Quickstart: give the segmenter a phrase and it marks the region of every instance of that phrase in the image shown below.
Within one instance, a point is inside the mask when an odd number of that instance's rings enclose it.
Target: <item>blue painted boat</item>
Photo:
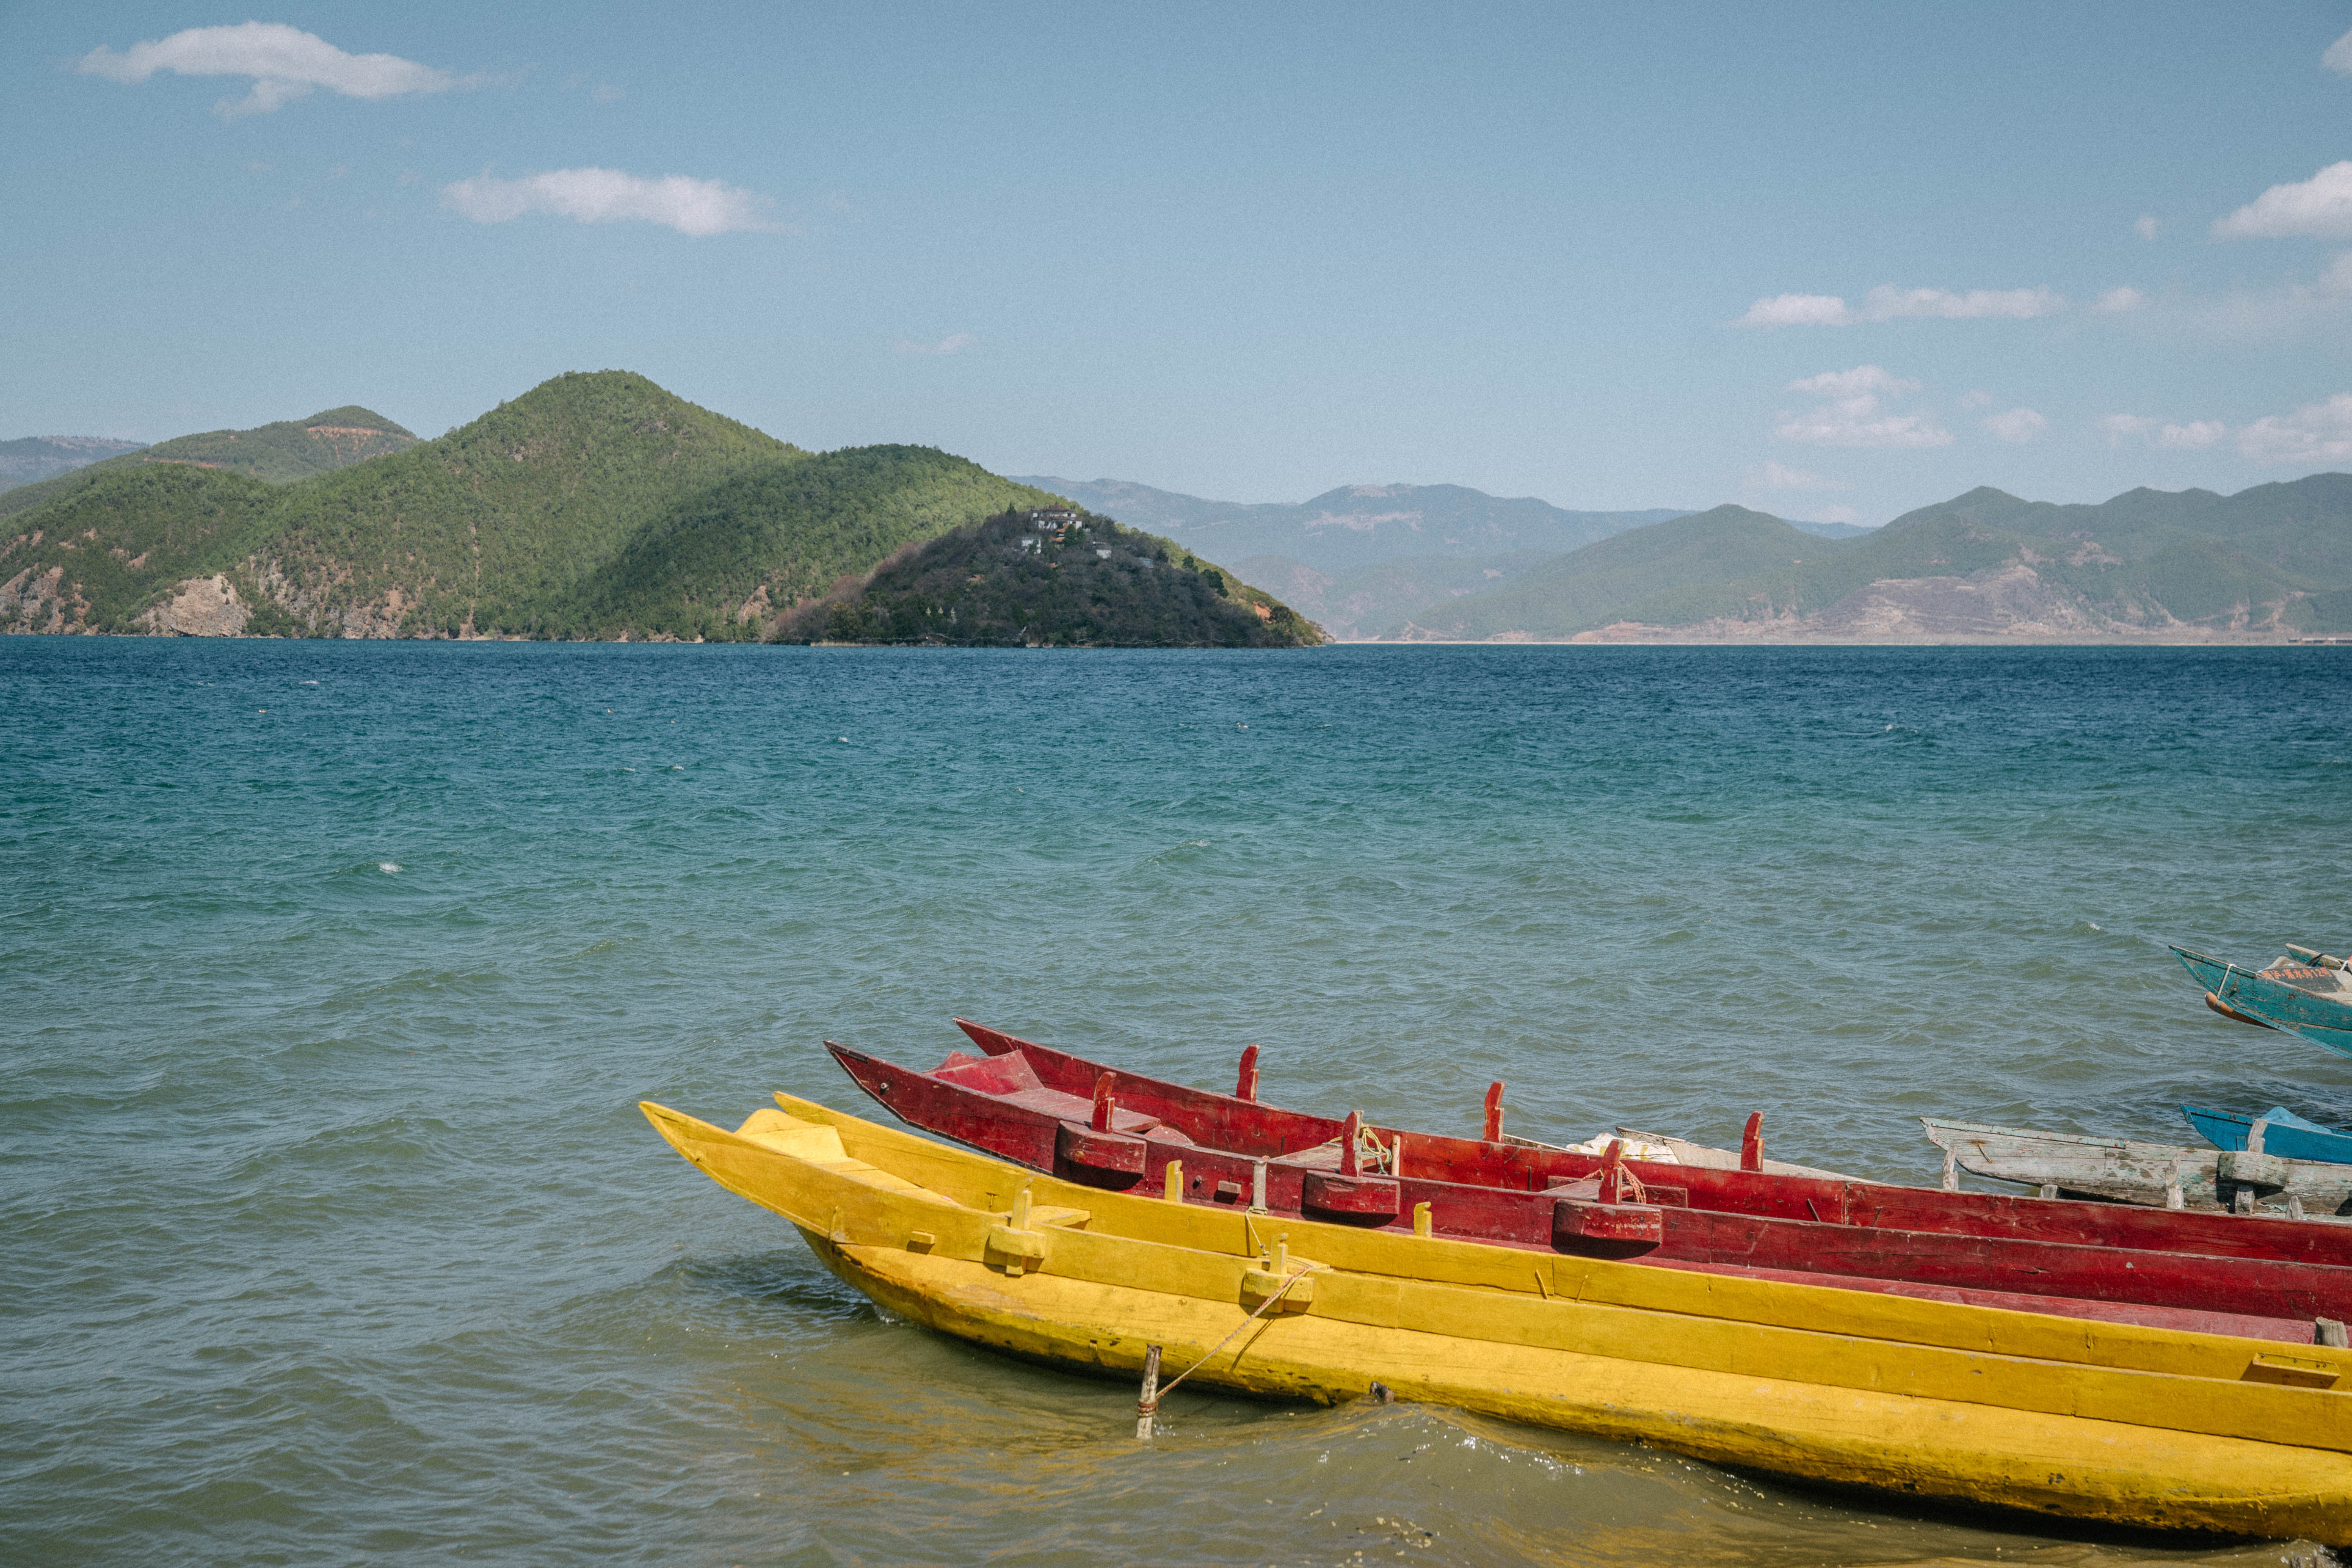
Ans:
[[[2174,946],[2170,948],[2194,979],[2206,988],[2209,1003],[2218,1010],[2247,1021],[2302,1033],[2322,1044],[2352,1053],[2352,984],[2341,969],[2285,960],[2256,972]]]
[[[2222,1152],[2247,1150],[2252,1126],[2258,1121],[2264,1125],[2262,1152],[2288,1159],[2352,1165],[2352,1136],[2296,1116],[2283,1107],[2275,1107],[2257,1118],[2184,1105],[2179,1108],[2194,1130]]]

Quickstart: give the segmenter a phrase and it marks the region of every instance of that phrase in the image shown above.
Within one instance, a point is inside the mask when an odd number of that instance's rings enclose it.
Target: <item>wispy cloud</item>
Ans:
[[[1871,289],[1855,307],[1839,295],[1784,294],[1758,300],[1734,324],[1746,327],[1847,326],[1904,319],[2028,319],[2057,313],[2070,308],[2067,299],[2042,287],[2000,290],[1977,289],[1964,292],[1926,288],[1904,289],[1885,284]]]
[[[2322,63],[2325,68],[2339,74],[2352,76],[2352,30],[2337,38],[2322,56]]]
[[[719,181],[679,175],[648,178],[597,167],[583,167],[504,180],[486,174],[443,187],[442,205],[478,223],[500,223],[537,212],[568,217],[583,223],[644,221],[667,226],[691,237],[704,237],[730,232],[776,232],[784,226],[768,216],[769,199]]]
[[[2214,222],[2211,232],[2216,238],[2312,237],[2352,237],[2352,160],[2323,167],[2308,181],[2271,186],[2251,203]]]
[[[893,352],[905,354],[952,355],[974,345],[978,341],[975,335],[969,332],[956,332],[949,335],[932,343],[902,338],[893,343]]]
[[[2338,252],[2316,278],[2307,282],[2290,278],[2266,287],[2235,289],[2214,299],[2187,301],[2181,310],[2189,324],[2225,340],[2276,338],[2307,331],[2315,326],[2352,315],[2352,250]]]
[[[2228,436],[2228,426],[2221,421],[2168,422],[2140,416],[2120,414],[2105,416],[2099,426],[2108,433],[2111,446],[2136,437],[2151,446],[2168,449],[2199,450],[2217,445]]]
[[[2134,231],[2141,240],[2152,242],[2158,237],[2160,231],[2159,220],[2154,215],[2143,214],[2134,223]]]
[[[2237,447],[2243,456],[2256,461],[2283,464],[2338,463],[2352,460],[2352,393],[2339,393],[2323,401],[2301,406],[2291,415],[2263,416],[2239,433]]]
[[[2000,440],[2013,444],[2025,444],[2035,438],[2049,426],[2047,417],[2030,408],[2021,407],[1983,418],[1981,425]]]
[[[1903,397],[1918,390],[1921,384],[1894,376],[1877,365],[1862,365],[1847,371],[1827,373],[1789,383],[1789,390],[1813,395],[1827,400],[1802,414],[1783,414],[1774,434],[1783,440],[1816,446],[1864,448],[1913,448],[1948,446],[1954,438],[1928,415],[1895,413],[1885,407],[1884,399]]]
[[[1831,491],[1851,489],[1851,484],[1831,479],[1809,470],[1786,467],[1775,461],[1769,460],[1759,468],[1750,470],[1748,477],[1751,489],[1777,491]]]
[[[2097,296],[2093,307],[2096,311],[2112,314],[2126,313],[2143,308],[2147,302],[2147,297],[2138,289],[2129,286],[2119,286],[2105,290]]]
[[[250,21],[237,26],[191,28],[161,39],[137,42],[121,55],[101,45],[81,58],[78,70],[123,83],[143,83],[161,70],[186,76],[244,76],[254,79],[245,99],[221,100],[215,109],[226,118],[271,111],[321,87],[346,97],[373,100],[446,90],[459,84],[451,73],[387,54],[352,55],[290,25]]]

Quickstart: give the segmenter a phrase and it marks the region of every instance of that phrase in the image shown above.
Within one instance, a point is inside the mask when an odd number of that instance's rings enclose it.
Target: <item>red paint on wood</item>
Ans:
[[[1235,1093],[1235,1098],[1244,1101],[1255,1101],[1257,1096],[1259,1047],[1254,1043],[1245,1047],[1240,1059]]]
[[[1483,1141],[1489,1143],[1500,1143],[1503,1121],[1502,1102],[1505,1084],[1498,1080],[1491,1084],[1485,1097]]]
[[[1116,1106],[1113,1095],[1114,1075],[1107,1071],[1097,1075],[1093,1089],[1089,1126],[1097,1131],[1108,1131],[1112,1130]]]
[[[1343,1176],[1353,1177],[1360,1174],[1358,1142],[1362,1127],[1362,1117],[1360,1111],[1351,1110],[1344,1121],[1340,1137],[1339,1171]]]
[[[1612,1138],[1603,1154],[1597,1195],[1598,1202],[1604,1205],[1618,1205],[1624,1196],[1628,1174],[1624,1167],[1622,1140]]]
[[[1555,1245],[1575,1251],[1577,1243],[1587,1241],[1637,1244],[1654,1247],[1664,1241],[1664,1219],[1658,1207],[1639,1204],[1620,1203],[1605,1198],[1597,1202],[1570,1197],[1555,1199],[1553,1227]]]
[[[1761,1173],[1763,1161],[1762,1112],[1755,1111],[1748,1116],[1743,1131],[1740,1153],[1740,1167],[1743,1172]]]
[[[1053,1173],[1092,1185],[1124,1188],[1134,1184],[1144,1173],[1151,1149],[1146,1138],[1097,1130],[1075,1121],[1062,1121],[1056,1128]]]
[[[1315,1217],[1356,1221],[1369,1218],[1377,1223],[1396,1220],[1401,1211],[1400,1184],[1393,1179],[1311,1169],[1304,1173],[1300,1185],[1300,1208]]]
[[[1627,1165],[1654,1194],[1662,1183],[1681,1190],[1690,1208],[1807,1220],[1806,1199],[1853,1227],[1918,1231],[2328,1266],[2352,1266],[2352,1226],[2078,1200],[2057,1200],[1631,1161]],[[1117,1126],[1160,1141],[1181,1140],[1237,1153],[1245,1185],[1249,1156],[1271,1159],[1332,1141],[1339,1121],[1120,1071],[1121,1100]],[[1597,1174],[1601,1156],[1413,1132],[1409,1163],[1423,1197],[1472,1186],[1534,1191]],[[1107,1065],[959,1019],[957,1024],[989,1058],[971,1069],[1016,1075],[1063,1109],[1055,1115],[1084,1117],[1092,1084]],[[898,1100],[887,1079],[869,1080],[868,1072],[905,1072],[828,1042],[828,1047],[867,1092],[911,1122],[1019,1163],[1044,1167],[1052,1145],[1027,1153],[929,1122]],[[917,1085],[965,1080],[967,1069],[944,1066],[937,1075],[905,1073]],[[1524,1243],[1547,1247],[1548,1208],[1544,1226],[1529,1229]],[[1193,1155],[1173,1147],[1168,1152],[1192,1166]],[[1445,1229],[1445,1204],[1438,1204],[1438,1228]]]
[[[2295,1323],[2307,1342],[2313,1318],[2352,1316],[2352,1269],[2310,1262],[2085,1245],[2052,1218],[2079,1209],[2096,1220],[2203,1220],[2179,1233],[2192,1237],[2220,1228],[2334,1233],[2340,1227],[1853,1184],[1623,1161],[1627,1175],[1639,1171],[1681,1188],[1693,1206],[1641,1205],[1658,1217],[1662,1238],[1640,1261],[1731,1274],[1766,1270],[1820,1285],[1918,1293],[2008,1291],[2026,1309],[2108,1321],[2179,1323],[2179,1312],[2231,1314],[2268,1323]],[[1263,1159],[1270,1211],[1402,1227],[1413,1204],[1428,1202],[1437,1234],[1549,1253],[1559,1245],[1557,1203],[1563,1197],[1597,1200],[1602,1157],[1415,1136],[1416,1163],[1508,1176],[1508,1184],[1356,1176],[1360,1192],[1339,1187],[1349,1177],[1281,1159],[1326,1145],[1344,1124],[1252,1105],[1250,1125],[1279,1146],[1238,1151],[1208,1139],[1200,1107],[1233,1109],[1236,1101],[1122,1072],[1119,1126],[1149,1151],[1135,1170],[1175,1157],[1186,1163],[1189,1201],[1238,1204]],[[858,1083],[909,1123],[1015,1161],[1103,1185],[1131,1184],[1137,1176],[1070,1163],[1051,1106],[1085,1107],[1085,1100],[1049,1089],[995,1091],[957,1080],[974,1076],[972,1064],[920,1074],[827,1043]],[[1022,1053],[1039,1080],[1090,1083],[1104,1068],[1024,1043]],[[1809,1199],[1823,1211],[1850,1194],[1857,1211],[1852,1225],[1817,1224],[1802,1217]],[[1524,1190],[1529,1176],[1577,1186],[1573,1192]],[[1591,1252],[1630,1244],[1582,1238],[1575,1250]],[[1030,1076],[994,1062],[985,1064],[1017,1084]],[[1355,1209],[1307,1205],[1309,1181],[1320,1204],[1355,1202]],[[1961,1231],[1955,1219],[1996,1228],[1996,1235]],[[1080,1145],[1081,1156],[1122,1164],[1127,1155],[1096,1154]],[[2020,1215],[2041,1228],[2041,1237],[2018,1235]],[[1940,1223],[1941,1228],[1896,1228],[1911,1218]]]

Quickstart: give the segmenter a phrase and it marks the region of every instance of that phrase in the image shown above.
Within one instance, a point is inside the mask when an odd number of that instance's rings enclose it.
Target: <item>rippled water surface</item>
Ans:
[[[0,1558],[20,1563],[314,1563],[400,1556],[507,1563],[1811,1563],[2280,1562],[2279,1545],[2145,1539],[1885,1503],[1412,1405],[1311,1410],[1179,1393],[1167,1440],[1135,1448],[1131,1390],[999,1360],[886,1318],[821,1270],[783,1224],[725,1194],[665,1149],[633,1106],[647,1096],[732,1125],[778,1088],[865,1110],[817,1047],[826,1035],[925,1066],[952,1047],[957,1012],[1171,1077],[1222,1083],[1244,1043],[1263,1041],[1267,1099],[1466,1133],[1489,1078],[1507,1079],[1514,1131],[1580,1138],[1621,1121],[1727,1142],[1761,1108],[1773,1153],[1880,1177],[1933,1179],[1920,1112],[2182,1140],[2182,1099],[2352,1122],[2352,1060],[2209,1016],[2160,942],[2267,959],[2288,939],[2343,948],[2352,805],[2352,650],[1347,649],[1252,656],[16,639],[0,643],[0,1150],[7,1262],[0,1271]]]

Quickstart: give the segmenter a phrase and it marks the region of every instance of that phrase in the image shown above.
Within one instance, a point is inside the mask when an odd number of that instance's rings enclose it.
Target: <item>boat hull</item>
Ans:
[[[1688,1206],[1686,1188],[1671,1188],[1674,1202],[1593,1202],[1595,1183],[1531,1191],[1406,1176],[1380,1180],[1386,1202],[1372,1213],[1344,1217],[1408,1232],[1425,1222],[1438,1234],[1548,1252],[1556,1250],[1702,1270],[1756,1272],[1842,1289],[1894,1290],[2017,1310],[2149,1323],[2310,1344],[2315,1318],[2352,1319],[2352,1268],[2273,1259],[2228,1258],[2011,1237],[1979,1237],[1845,1223],[1844,1202],[1817,1204],[1811,1217],[1793,1219]],[[1053,1114],[1060,1106],[1035,1089],[994,1094],[936,1073],[919,1073],[828,1041],[825,1047],[859,1087],[908,1124],[1088,1186],[1177,1191],[1184,1203],[1231,1208],[1259,1194],[1272,1214],[1339,1220],[1343,1213],[1317,1191],[1331,1173],[1155,1136],[1150,1115],[1129,1109],[1117,1114],[1136,1130],[1121,1135],[1138,1155],[1122,1180],[1099,1166],[1074,1168],[1068,1157],[1070,1122]],[[1673,1181],[1682,1167],[1643,1165],[1652,1181]],[[1643,1221],[1638,1229],[1594,1222],[1611,1216]]]
[[[1135,1376],[1152,1344],[1199,1384],[1259,1395],[1334,1402],[1362,1395],[1375,1379],[1407,1397],[1800,1478],[2142,1527],[2227,1531],[2352,1545],[2352,1352],[2315,1349],[2249,1360],[2243,1342],[1787,1286],[1685,1277],[1593,1260],[1531,1260],[1500,1248],[1283,1219],[1279,1240],[1260,1235],[1264,1220],[1085,1188],[1007,1167],[782,1096],[734,1133],[648,1103],[645,1114],[680,1153],[719,1184],[792,1221],[826,1268],[895,1312],[964,1341],[1077,1371]],[[1253,1321],[1245,1303],[1270,1267],[1311,1287]]]
[[[2323,994],[2292,984],[2267,973],[2252,971],[2175,946],[2171,951],[2222,1009],[2236,1016],[2249,1016],[2273,1027],[2293,1030],[2339,1050],[2352,1052],[2352,994],[2337,989]],[[2291,972],[2315,984],[2340,987],[2337,973],[2322,967],[2298,967]]]
[[[2352,1166],[2352,1135],[2280,1121],[2264,1121],[2263,1152],[2286,1159]],[[2183,1105],[2180,1110],[2190,1125],[2219,1150],[2234,1152],[2248,1148],[2256,1118]]]
[[[1860,1226],[2352,1266],[2352,1227],[2312,1226],[2267,1215],[2222,1215],[2210,1197],[2200,1213],[2109,1202],[2051,1200],[1702,1165],[1631,1161],[1626,1165],[1644,1184],[1682,1189],[1689,1207]],[[1055,1091],[1084,1099],[1106,1073],[1113,1073],[1121,1103],[1149,1113],[1205,1146],[1268,1157],[1337,1137],[1342,1122],[1138,1075],[959,1018],[958,1026],[990,1057],[1021,1056]],[[1380,1141],[1403,1140],[1405,1170],[1457,1183],[1530,1192],[1597,1174],[1602,1157],[1522,1143],[1494,1143],[1376,1127]],[[1022,1147],[995,1145],[977,1129],[927,1122],[943,1134],[1022,1163],[1048,1166]],[[2146,1203],[2163,1205],[2161,1177]]]

